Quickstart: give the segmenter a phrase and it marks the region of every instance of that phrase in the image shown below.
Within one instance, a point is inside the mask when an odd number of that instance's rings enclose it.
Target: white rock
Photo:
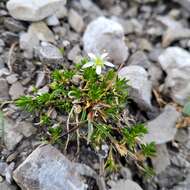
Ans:
[[[66,1],[64,0],[23,0],[9,0],[7,4],[7,8],[9,12],[11,15],[12,16],[17,19],[27,21],[39,21],[45,18],[54,14],[59,8],[60,4],[64,3]]]
[[[158,57],[159,61],[163,69],[167,74],[167,77],[164,84],[164,89],[163,91],[171,96],[173,100],[182,105],[186,103],[190,96],[190,74],[189,76],[190,70],[190,53],[183,49],[178,47],[169,47]]]
[[[110,182],[111,188],[110,190],[143,190],[137,183],[131,180],[120,180],[114,183],[113,181]]]
[[[13,177],[16,182],[22,189],[33,190],[39,189],[42,190],[79,190],[86,190],[86,184],[84,184],[77,171],[76,171],[74,163],[70,162],[64,155],[51,145],[44,145],[46,146],[41,146],[36,149],[13,173]]]
[[[73,9],[72,8],[69,12],[68,19],[69,23],[74,30],[79,33],[83,31],[84,27],[84,23],[83,19],[79,13],[78,13]]]
[[[131,65],[133,66],[128,66],[121,69],[118,74],[120,78],[124,78],[127,80],[129,80],[128,84],[130,85],[129,92],[130,97],[137,103],[142,110],[151,109],[152,105],[151,104],[151,91],[152,85],[151,83],[148,79],[148,74],[147,72],[143,67],[135,65]]]
[[[47,24],[50,26],[55,26],[60,25],[60,23],[58,17],[55,15],[53,15],[49,17],[46,19]]]
[[[128,54],[128,49],[124,41],[124,31],[121,25],[118,23],[112,20],[108,19],[104,17],[100,17],[90,23],[87,28],[85,32],[83,37],[84,49],[87,53],[101,54],[105,51],[110,54],[108,55],[115,64],[120,64],[127,60]]]
[[[148,133],[143,138],[144,142],[149,143],[153,142],[153,141],[157,144],[163,144],[173,140],[177,131],[176,124],[181,115],[178,111],[176,111],[175,107],[169,105],[165,107],[163,111],[158,117],[151,121],[147,123]]]

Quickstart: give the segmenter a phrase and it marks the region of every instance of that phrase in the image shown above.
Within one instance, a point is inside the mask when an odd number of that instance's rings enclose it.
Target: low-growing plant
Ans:
[[[127,80],[119,78],[116,70],[111,69],[106,72],[102,73],[105,65],[112,67],[114,67],[112,63],[105,61],[106,53],[100,56],[96,56],[90,53],[90,61],[86,57],[72,69],[56,70],[52,72],[51,79],[49,86],[49,92],[41,94],[35,91],[33,95],[23,96],[16,100],[16,105],[29,112],[33,113],[39,120],[39,124],[47,127],[47,133],[50,137],[50,142],[55,143],[59,140],[63,140],[65,143],[65,149],[67,149],[68,144],[71,139],[71,135],[76,134],[77,143],[79,148],[80,139],[85,139],[87,143],[96,151],[99,153],[107,146],[107,154],[105,154],[105,168],[111,171],[118,169],[116,157],[125,157],[127,160],[132,158],[137,166],[150,174],[150,169],[144,166],[144,162],[147,158],[155,155],[155,148],[154,143],[146,144],[142,142],[141,137],[148,132],[143,124],[132,124],[126,123],[122,116],[124,109],[125,111],[128,98],[128,89]],[[57,113],[68,116],[66,122],[55,119],[52,119],[51,114],[54,109]]]

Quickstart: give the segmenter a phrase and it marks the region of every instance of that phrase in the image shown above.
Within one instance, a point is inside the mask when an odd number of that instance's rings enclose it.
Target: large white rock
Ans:
[[[38,190],[36,189],[43,190],[86,190],[86,184],[82,180],[76,168],[75,164],[68,160],[64,155],[51,145],[39,146],[34,152],[32,152],[29,156],[13,173],[13,177],[16,182],[21,188],[23,190]]]
[[[47,17],[52,15],[59,9],[60,5],[65,3],[65,0],[9,0],[7,4],[7,8],[10,14],[16,19],[27,21],[39,21]]]
[[[159,57],[159,61],[164,71],[167,73],[167,77],[164,84],[164,88],[163,91],[171,96],[173,100],[182,105],[184,105],[188,100],[190,96],[190,53],[187,51],[181,48],[177,47],[168,47]]]
[[[130,87],[129,90],[129,94],[132,99],[137,103],[142,110],[144,110],[151,109],[152,105],[151,104],[151,95],[152,85],[151,81],[148,80],[148,74],[146,70],[143,67],[135,65],[130,65],[132,66],[127,66],[121,69],[118,74],[120,78],[124,78],[127,80]]]
[[[121,25],[118,23],[112,20],[108,19],[104,17],[100,17],[90,23],[87,28],[85,32],[83,37],[84,49],[87,53],[101,54],[105,51],[110,54],[109,55],[110,59],[116,64],[120,64],[124,62],[127,59],[128,55],[128,49],[124,41],[124,31]]]

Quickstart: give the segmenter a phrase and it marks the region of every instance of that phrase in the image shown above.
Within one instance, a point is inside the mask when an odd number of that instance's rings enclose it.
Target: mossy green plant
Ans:
[[[49,92],[41,94],[35,92],[31,95],[21,97],[16,101],[16,105],[25,110],[34,114],[39,121],[39,124],[48,128],[47,133],[51,136],[50,140],[51,144],[61,140],[65,143],[65,149],[66,149],[70,140],[70,136],[75,132],[78,146],[81,138],[86,140],[87,143],[97,152],[101,151],[103,145],[107,145],[109,150],[105,158],[105,167],[111,171],[118,169],[116,157],[132,158],[137,166],[146,172],[151,170],[144,168],[144,162],[147,158],[155,155],[155,148],[154,143],[146,144],[142,142],[141,137],[148,132],[143,124],[133,124],[125,123],[122,117],[123,112],[126,108],[126,105],[128,101],[128,85],[126,80],[119,78],[116,70],[111,69],[103,73],[97,72],[97,68],[91,63],[92,67],[85,67],[90,61],[85,57],[80,63],[75,65],[73,69],[56,70],[52,72],[50,85],[49,83]],[[50,114],[52,110],[56,110],[56,112],[67,116],[66,122],[61,122],[51,118]]]

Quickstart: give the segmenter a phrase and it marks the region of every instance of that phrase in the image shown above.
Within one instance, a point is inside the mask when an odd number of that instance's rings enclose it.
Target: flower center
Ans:
[[[104,61],[99,57],[98,56],[95,60],[96,67],[97,66],[103,66],[104,65]]]

